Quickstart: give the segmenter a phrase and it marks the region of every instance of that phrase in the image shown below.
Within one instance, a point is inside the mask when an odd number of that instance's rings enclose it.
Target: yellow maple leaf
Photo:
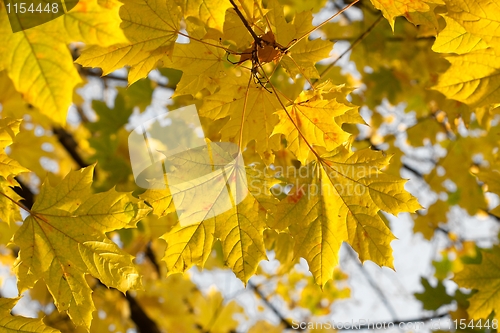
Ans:
[[[261,155],[264,160],[269,160],[272,155],[272,149],[279,149],[279,136],[271,136],[274,128],[278,123],[278,117],[275,113],[281,106],[278,101],[276,95],[269,92],[261,86],[248,81],[252,79],[250,73],[245,73],[240,77],[230,77],[222,82],[220,90],[216,93],[205,98],[204,102],[199,111],[200,116],[206,117],[212,119],[219,119],[230,116],[229,121],[225,124],[221,133],[221,140],[226,141],[237,142],[240,147],[244,147],[252,140],[256,140],[256,151]]]
[[[215,217],[216,229],[216,234],[221,240],[225,263],[232,269],[236,276],[246,284],[249,278],[254,275],[261,260],[267,260],[263,237],[263,233],[265,226],[265,220],[260,216],[259,211],[264,210],[256,199],[252,195],[248,195],[242,202],[231,210],[219,216]]]
[[[174,97],[186,94],[196,94],[205,88],[209,89],[213,93],[218,88],[220,81],[228,75],[227,63],[225,59],[226,53],[222,48],[216,46],[218,42],[211,40],[203,40],[207,43],[201,43],[194,41],[188,44],[181,44],[176,46],[171,57],[164,57],[162,67],[166,67],[181,70],[183,74],[175,90]]]
[[[119,6],[109,6],[105,7],[100,5],[97,0],[79,0],[75,7],[61,17],[44,25],[43,29],[48,32],[56,32],[60,34],[63,30],[67,34],[66,38],[68,42],[78,41],[90,45],[108,46],[119,43],[126,43],[127,39],[124,34],[123,30],[119,29],[121,21],[119,14]]]
[[[117,229],[134,227],[139,220],[149,213],[149,209],[143,202],[139,202],[128,193],[118,193],[114,189],[104,193],[91,194],[90,189],[94,167],[90,167],[69,173],[63,181],[55,187],[51,187],[46,182],[42,185],[40,193],[28,216],[21,227],[14,236],[13,242],[21,248],[15,264],[15,271],[18,278],[18,286],[20,290],[33,287],[36,281],[42,279],[46,284],[59,311],[66,311],[75,324],[89,329],[94,308],[91,296],[91,290],[85,278],[85,274],[90,274],[109,287],[113,287],[123,292],[141,287],[139,274],[132,262],[133,257],[124,252],[104,234]]]
[[[381,10],[384,16],[389,22],[394,32],[395,18],[399,16],[406,16],[410,13],[415,12],[428,12],[431,8],[428,4],[444,4],[443,0],[371,0],[372,3],[377,9]]]
[[[301,39],[298,43],[294,44],[283,58],[282,57],[281,63],[293,79],[300,74],[307,79],[316,78],[320,77],[315,65],[319,61],[328,57],[333,48],[333,43],[327,40],[317,39],[310,41],[307,39]]]
[[[226,156],[230,149],[223,145],[209,144],[210,156],[200,155],[193,151],[187,151],[164,163],[176,169],[166,174],[171,190],[148,190],[140,197],[154,207],[155,214],[162,215],[170,211],[174,203],[180,204],[177,210],[180,222],[185,218],[190,219],[194,217],[195,222],[190,225],[180,224],[161,237],[168,243],[163,260],[167,263],[168,274],[183,272],[195,264],[203,267],[210,254],[215,238],[220,239],[225,262],[244,283],[254,274],[260,261],[267,258],[263,240],[263,232],[266,225],[262,213],[267,211],[254,196],[249,194],[246,168],[236,162],[232,162],[232,157]],[[222,181],[214,182],[216,172],[212,168],[218,165],[228,165],[224,168]],[[189,179],[203,177],[204,174],[209,176],[202,184],[194,185]],[[178,198],[173,200],[170,192],[177,192]],[[189,205],[182,204],[189,201]]]
[[[157,66],[158,61],[166,55],[171,55],[180,29],[181,12],[174,1],[146,0],[129,0],[120,9],[120,15],[123,21],[121,27],[130,43],[122,43],[107,47],[93,46],[85,49],[76,61],[83,66],[92,67],[101,67],[104,75],[127,65],[131,67],[129,73],[129,85],[146,76],[149,72]],[[145,16],[149,19],[144,20]]]
[[[302,256],[307,260],[317,284],[323,287],[332,276],[334,267],[338,264],[338,252],[343,241],[348,242],[358,253],[361,261],[371,260],[380,265],[393,267],[393,260],[390,242],[395,238],[378,214],[381,209],[395,215],[401,212],[414,212],[421,208],[416,199],[404,190],[405,180],[382,173],[380,169],[388,164],[390,158],[381,153],[366,149],[351,153],[342,145],[332,152],[322,155],[319,162],[313,162],[306,166],[304,171],[298,171],[299,174],[307,175],[311,180],[297,185],[279,205],[276,219],[281,220],[284,225],[289,227],[295,239],[295,256]],[[301,217],[297,222],[297,215]]]
[[[279,133],[284,134],[287,141],[287,146],[304,165],[308,162],[310,153],[314,146],[325,147],[329,152],[349,139],[350,134],[346,132],[335,122],[334,118],[343,115],[353,107],[338,102],[334,99],[330,100],[316,99],[311,93],[303,92],[292,105],[287,107],[287,110],[280,110],[276,112],[280,119],[280,123],[273,129],[273,134]]]
[[[500,249],[497,245],[490,251],[482,251],[482,260],[481,264],[473,264],[465,265],[465,267],[461,272],[457,273],[453,279],[460,287],[479,290],[468,300],[470,304],[467,310],[470,317],[474,319],[486,319],[494,310],[496,314],[500,312]]]
[[[60,124],[65,124],[68,109],[72,102],[73,89],[81,80],[74,66],[71,54],[66,44],[77,41],[84,42],[89,45],[98,45],[105,46],[126,41],[123,32],[118,28],[120,20],[116,8],[110,9],[99,6],[95,0],[81,0],[70,12],[42,25],[15,33],[11,33],[5,10],[0,10],[0,43],[5,47],[0,49],[0,68],[5,68],[17,91],[23,94],[25,100],[36,107],[53,121]]]
[[[179,2],[182,8],[185,17],[191,17],[195,18],[200,21],[207,28],[213,28],[222,31],[226,10],[232,6],[229,0],[184,0]]]
[[[11,310],[20,298],[8,299],[10,298],[0,298],[0,330],[6,333],[10,332],[29,333],[56,333],[60,332],[60,331],[47,326],[44,323],[41,319],[26,318],[24,317],[11,315]]]
[[[243,314],[243,307],[233,300],[227,303],[225,302],[221,293],[214,288],[208,290],[208,295],[204,297],[200,293],[196,294],[189,300],[196,304],[198,314],[195,319],[197,326],[203,330],[209,332],[228,332],[235,331],[238,326],[238,321],[235,320],[236,315]]]
[[[5,148],[13,143],[15,137],[19,132],[19,127],[21,123],[21,120],[9,118],[0,119],[0,177],[3,177],[3,179],[12,183],[11,185],[17,184],[17,182],[13,181],[13,177],[23,172],[29,172],[29,170],[20,165],[18,162],[10,158],[4,151]]]
[[[488,48],[488,43],[483,38],[468,31],[454,19],[447,16],[443,16],[446,22],[446,26],[438,35],[435,42],[432,47],[432,51],[443,53],[450,53],[463,54],[479,50],[483,50]]]
[[[414,220],[414,227],[413,229],[414,233],[421,232],[425,239],[430,240],[433,238],[434,234],[440,223],[445,223],[447,220],[447,213],[450,207],[448,203],[444,201],[439,200],[431,205],[427,211],[426,215],[419,214]]]
[[[283,8],[277,0],[268,1],[267,8],[271,11],[265,16],[268,18],[270,23],[274,28],[273,34],[277,43],[284,47],[288,46],[289,42],[295,37],[296,33],[294,25],[292,23],[288,23],[284,17]]]
[[[251,45],[254,40],[237,14],[233,7],[232,9],[227,10],[224,22],[223,32],[225,39],[229,40],[236,45],[238,49],[246,49]],[[258,35],[264,35],[268,23],[262,20],[264,16],[268,11],[262,7],[261,0],[237,0],[235,2],[251,28]]]
[[[200,222],[200,223],[184,227],[178,225],[164,235],[160,237],[167,242],[167,247],[163,259],[167,265],[168,275],[178,273],[182,273],[194,265],[198,265],[199,267],[203,267],[212,251],[213,241],[214,243],[215,226],[214,219]]]
[[[475,43],[484,48],[484,44],[497,49],[500,45],[500,23],[497,18],[500,14],[500,6],[496,1],[480,0],[444,0],[448,9],[447,13],[443,15],[447,23],[447,27],[443,31],[446,37],[439,35],[437,41],[443,43],[443,39],[453,38],[449,30],[455,29],[455,38],[461,38],[462,35],[469,39],[466,44],[470,47]],[[458,29],[457,24],[462,28]],[[452,21],[455,21],[455,25]],[[464,36],[464,30],[466,33]]]
[[[25,100],[36,107],[55,122],[61,124],[65,124],[67,111],[72,102],[73,89],[81,80],[73,64],[73,60],[69,50],[64,43],[43,31],[40,26],[19,32],[0,34],[0,44],[7,45],[0,57],[0,61],[4,66],[17,91],[23,94]],[[1,17],[0,25],[8,25],[8,21]],[[0,11],[0,15],[4,17],[4,12]]]
[[[465,54],[445,57],[451,63],[450,67],[444,74],[440,75],[438,83],[432,88],[441,92],[447,97],[464,103],[471,107],[477,107],[486,106],[498,102],[500,95],[500,69],[498,65],[500,62],[500,57],[495,50],[490,49],[486,50],[476,51]]]

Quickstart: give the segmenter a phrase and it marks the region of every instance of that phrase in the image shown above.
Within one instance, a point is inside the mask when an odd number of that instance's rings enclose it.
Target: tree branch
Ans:
[[[357,327],[352,328],[340,328],[337,330],[343,330],[347,331],[354,330],[369,330],[367,329],[373,330],[379,327],[387,327],[387,324],[391,323],[395,326],[399,326],[400,324],[413,323],[419,323],[423,322],[424,323],[429,322],[433,320],[443,318],[448,316],[448,313],[444,313],[436,315],[418,318],[407,320],[400,320],[385,322],[375,322],[368,324],[361,325],[357,325]]]
[[[20,187],[17,187],[11,186],[12,190],[16,193],[21,197],[20,203],[24,205],[26,208],[31,209],[34,203],[34,194],[28,186],[17,177],[15,177],[15,180],[19,183]]]
[[[57,136],[58,140],[65,149],[77,164],[81,169],[90,165],[84,161],[81,157],[77,151],[78,145],[76,141],[73,136],[62,127],[54,127],[52,130],[55,135]]]
[[[286,329],[292,329],[295,331],[301,331],[304,329],[298,329],[294,328],[291,322],[285,318],[285,316],[271,303],[258,287],[258,286],[249,281],[248,282],[248,286],[252,288],[259,297],[272,312],[279,318],[280,322],[284,325]]]
[[[127,292],[125,296],[129,304],[130,309],[131,313],[131,320],[135,323],[137,328],[139,332],[144,333],[161,333],[161,332],[156,323],[146,314],[142,308],[138,303],[134,297],[133,297]]]
[[[100,73],[86,68],[83,68],[79,69],[80,74],[87,76],[100,78],[104,80],[111,80],[123,82],[128,84],[128,78],[109,74],[110,75],[102,75],[102,70]],[[176,86],[169,83],[165,84],[155,81],[154,81],[156,85],[163,88],[175,90]]]
[[[262,39],[256,35],[243,15],[233,0],[229,0],[233,7],[236,13],[242,22],[253,38],[255,42],[255,44],[261,46]]]

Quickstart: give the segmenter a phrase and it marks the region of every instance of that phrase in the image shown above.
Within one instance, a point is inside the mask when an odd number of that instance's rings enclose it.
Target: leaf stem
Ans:
[[[266,78],[278,101],[281,106],[289,119],[295,127],[302,138],[311,151],[316,157],[319,162],[321,159],[317,152],[313,149],[312,145],[308,142],[304,135],[300,130],[286,108],[286,107],[278,96],[277,90],[276,90],[274,86],[270,81],[269,77],[268,77],[266,72],[263,69],[260,63],[258,64],[261,69],[262,69],[263,73]]]
[[[202,40],[189,35],[178,31],[177,33],[182,36],[201,43],[206,45],[222,49],[227,52],[231,54],[236,54],[237,52],[231,50],[221,45],[214,44],[206,42]]]
[[[252,78],[252,74],[249,75],[249,80],[248,82],[244,100],[242,115],[240,126],[240,132],[238,145],[241,152],[242,151],[244,147],[242,146],[243,138],[243,134],[244,122],[246,113],[247,103],[249,93],[249,89],[251,82]]]
[[[0,192],[1,196],[2,195],[11,201],[22,209],[26,211],[32,215],[33,215],[33,213],[30,209],[23,205],[24,204],[19,203],[1,191]]]

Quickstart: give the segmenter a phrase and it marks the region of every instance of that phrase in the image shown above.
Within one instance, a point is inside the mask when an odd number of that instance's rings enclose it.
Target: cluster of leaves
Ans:
[[[415,214],[415,230],[431,240],[436,230],[446,231],[451,240],[454,236],[445,224],[450,206],[460,206],[470,215],[487,214],[500,218],[500,208],[489,207],[486,192],[500,194],[497,109],[500,63],[497,58],[500,5],[488,0],[391,0],[353,1],[318,26],[312,26],[313,14],[325,9],[325,2],[238,0],[81,0],[70,12],[46,24],[12,34],[4,6],[0,3],[0,143],[0,240],[3,262],[11,266],[17,278],[19,291],[29,289],[35,299],[52,299],[58,311],[51,311],[44,322],[62,331],[76,330],[64,320],[65,312],[77,330],[98,332],[112,323],[121,332],[132,326],[129,313],[138,307],[155,320],[157,326],[168,330],[229,332],[238,326],[231,316],[244,310],[234,303],[225,303],[218,292],[203,296],[187,278],[178,276],[193,266],[209,268],[228,266],[245,285],[254,274],[270,275],[258,266],[272,250],[280,264],[279,275],[289,278],[278,282],[276,294],[291,302],[289,288],[302,278],[308,282],[296,306],[309,308],[313,314],[325,314],[324,305],[348,294],[335,285],[346,277],[336,271],[341,243],[348,243],[358,254],[361,262],[368,260],[393,269],[391,242],[394,238],[384,214],[413,213],[423,207],[403,188],[406,181],[398,176],[401,168],[408,170],[434,194],[423,199],[428,212]],[[150,104],[153,92],[165,88],[174,89],[170,109],[196,104],[207,139],[237,144],[247,167],[233,169],[228,176],[247,178],[249,196],[226,212],[190,226],[179,226],[169,190],[137,189],[128,162],[126,125],[134,111],[143,111]],[[461,248],[466,245],[460,237],[446,250],[457,254],[454,268],[436,269],[436,277],[441,281],[453,274],[457,285],[479,290],[470,297],[458,292],[447,297],[441,282],[434,288],[424,279],[425,292],[417,296],[429,311],[455,301],[465,310],[451,315],[478,319],[500,314],[498,290],[499,249],[484,250],[479,261],[469,261]],[[96,121],[90,121],[85,111],[87,101],[74,90],[94,84],[94,76],[102,76],[103,90],[116,92],[115,102],[92,101]],[[351,56],[362,79],[341,72],[330,57],[335,40],[351,40]],[[7,313],[0,328],[45,332],[55,331],[34,320],[7,315],[16,300],[0,299],[0,310]],[[393,115],[386,116],[378,107],[383,104],[406,104],[405,115],[416,114],[410,129],[402,118],[397,125]],[[426,151],[429,170],[415,168],[410,164],[412,151]],[[359,132],[366,123],[358,112],[361,105],[370,109],[369,131]],[[307,261],[312,278],[294,269],[301,257]],[[108,87],[109,81],[127,80],[129,89]],[[155,69],[168,83],[146,78]],[[353,21],[345,14],[356,9],[363,19]],[[142,290],[118,299],[114,291]],[[110,74],[127,66],[127,78]],[[269,325],[261,321],[252,328],[258,333]],[[67,125],[68,110],[80,120]],[[147,262],[134,262],[134,256],[148,256]],[[37,193],[33,204],[25,194],[31,192]],[[106,316],[95,316],[95,308],[105,311]],[[312,288],[312,280],[326,292]]]

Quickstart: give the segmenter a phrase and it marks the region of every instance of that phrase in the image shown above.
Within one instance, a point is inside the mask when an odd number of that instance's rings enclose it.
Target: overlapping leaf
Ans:
[[[119,21],[116,8],[104,8],[98,5],[96,0],[83,0],[67,14],[45,24],[17,33],[11,33],[5,11],[0,12],[0,44],[6,47],[0,49],[0,68],[5,68],[17,91],[23,94],[25,100],[36,107],[55,122],[61,124],[65,123],[68,109],[72,102],[73,88],[82,81],[74,66],[72,56],[66,44],[76,41],[84,42],[90,45],[109,45],[126,41],[122,31],[118,29]]]
[[[269,159],[271,155],[271,149],[279,149],[279,139],[277,136],[271,137],[274,128],[278,122],[278,116],[274,113],[281,108],[276,95],[270,93],[260,86],[251,81],[250,73],[246,73],[240,77],[231,77],[224,81],[219,92],[205,98],[202,106],[199,111],[200,115],[212,119],[220,119],[230,116],[229,120],[224,126],[222,130],[222,140],[227,141],[237,142],[241,147],[245,147],[250,141],[255,140],[257,152],[265,159]]]
[[[407,16],[411,13],[416,12],[427,12],[431,9],[430,4],[444,4],[442,0],[371,0],[372,4],[378,9],[381,10],[384,16],[389,22],[394,31],[395,18],[399,16]]]
[[[44,114],[52,118],[54,122],[65,124],[67,111],[72,102],[73,88],[80,82],[80,78],[74,66],[70,52],[64,43],[47,34],[37,27],[14,34],[1,35],[0,43],[6,44],[5,52],[1,56],[9,76],[13,82],[17,91],[23,93],[25,100],[37,107]],[[7,24],[3,20],[0,24]]]
[[[77,62],[84,66],[91,67],[101,67],[104,73],[107,74],[126,65],[131,67],[129,73],[129,84],[133,83],[146,76],[152,69],[156,68],[158,61],[166,55],[171,55],[180,29],[181,12],[174,1],[146,0],[129,0],[120,9],[120,15],[123,21],[121,26],[129,42],[106,47],[94,46],[83,51]]]
[[[388,164],[390,157],[386,157],[381,153],[372,151],[368,149],[357,152],[350,152],[341,145],[331,153],[324,154],[320,160],[307,166],[305,173],[312,181],[296,185],[289,196],[278,205],[278,218],[290,228],[296,240],[295,247],[295,255],[305,257],[317,283],[322,286],[332,277],[334,267],[338,264],[338,252],[343,241],[348,242],[358,253],[362,261],[371,260],[380,265],[392,267],[393,258],[390,242],[395,238],[378,214],[381,209],[395,215],[401,212],[413,212],[421,208],[416,199],[404,190],[405,180],[382,173],[380,169]],[[297,222],[297,216],[301,217]]]
[[[170,190],[148,190],[141,197],[155,208],[154,212],[158,215],[165,215],[175,203],[180,224],[161,237],[168,243],[164,258],[170,274],[184,271],[193,265],[203,266],[208,258],[216,238],[221,240],[225,262],[244,283],[255,273],[260,261],[267,258],[263,242],[263,234],[265,222],[259,211],[266,211],[255,198],[248,193],[245,167],[228,155],[229,149],[210,143],[209,154],[204,154],[205,150],[187,151],[168,162],[179,166],[178,170],[166,174]],[[213,166],[224,165],[223,177],[218,181],[213,182],[217,177]],[[182,221],[196,217],[197,223],[185,226]],[[208,175],[202,183],[198,184],[189,180],[204,176]]]
[[[482,261],[480,265],[472,264],[466,265],[463,271],[460,272],[452,279],[461,287],[479,290],[469,300],[470,304],[467,311],[472,319],[482,319],[487,318],[494,310],[496,314],[500,312],[500,254],[500,250],[497,246],[490,251],[486,251],[482,252]]]
[[[206,40],[206,44],[194,41],[188,44],[181,44],[176,46],[171,57],[165,57],[163,61],[163,66],[184,71],[182,77],[175,90],[175,95],[191,94],[195,94],[201,91],[205,88],[209,89],[213,94],[222,80],[228,75],[227,70],[227,63],[225,60],[226,52],[221,48],[216,46],[217,42],[213,40]]]
[[[21,123],[21,120],[14,119],[8,118],[0,119],[0,177],[3,177],[4,180],[12,180],[12,178],[20,173],[29,171],[18,163],[18,162],[10,158],[4,151],[6,147],[12,144],[15,137],[19,132],[19,127]]]
[[[21,247],[15,266],[20,291],[32,287],[36,281],[42,279],[46,284],[59,311],[66,311],[75,324],[89,329],[94,308],[91,296],[91,290],[85,278],[85,274],[91,274],[107,286],[116,288],[123,292],[141,287],[140,277],[132,262],[132,257],[124,252],[104,234],[117,229],[134,227],[137,222],[150,211],[144,203],[139,202],[127,193],[121,193],[111,190],[105,193],[91,194],[90,187],[92,180],[93,166],[81,170],[72,172],[56,187],[51,187],[46,182],[42,186],[41,191],[30,213],[14,237],[14,243]]]
[[[500,7],[496,2],[486,1],[458,0],[445,0],[448,11],[444,16],[447,24],[444,30],[440,32],[433,47],[433,51],[459,54],[445,58],[451,63],[451,67],[440,77],[435,89],[443,93],[446,97],[460,101],[472,107],[478,107],[487,106],[493,103],[497,103],[500,97],[499,92],[500,84],[498,60],[500,49],[500,36],[499,32],[500,23],[497,18],[500,13]]]
[[[7,333],[57,333],[61,331],[49,327],[45,325],[41,319],[26,318],[18,316],[14,316],[10,313],[13,306],[17,303],[18,299],[0,298],[0,328],[2,332]]]
[[[331,100],[320,99],[310,93],[303,92],[292,105],[287,107],[286,111],[282,110],[276,111],[281,121],[273,130],[273,134],[279,133],[284,134],[287,140],[288,148],[294,153],[298,160],[305,164],[314,146],[318,146],[323,147],[330,151],[347,141],[350,135],[346,132],[336,123],[334,119],[339,116],[344,115],[347,111],[353,109],[349,106],[338,102],[335,99]]]

